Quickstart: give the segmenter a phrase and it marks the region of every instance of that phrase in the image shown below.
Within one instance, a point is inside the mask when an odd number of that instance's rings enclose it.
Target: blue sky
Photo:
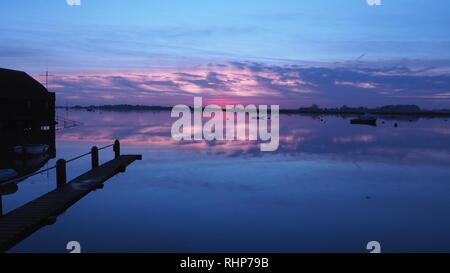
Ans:
[[[172,1],[150,0],[81,0],[81,6],[68,6],[65,0],[38,1],[14,0],[0,3],[0,67],[23,70],[35,75],[44,72],[47,64],[52,74],[64,76],[70,75],[116,73],[121,76],[148,71],[161,73],[181,71],[211,70],[213,65],[228,65],[233,62],[251,62],[276,67],[297,65],[329,67],[339,63],[350,69],[355,65],[382,68],[396,66],[409,67],[416,75],[418,70],[446,71],[450,60],[450,2],[443,0],[382,0],[382,6],[369,6],[365,0],[293,0],[263,1],[244,0],[238,1],[189,0]],[[76,97],[86,97],[72,94],[61,81],[55,91],[77,103]],[[437,99],[427,98],[426,105],[447,105],[448,99],[441,96]],[[444,94],[450,90],[438,89],[435,94]],[[343,91],[342,102],[347,97]],[[365,104],[362,96],[360,104]],[[324,104],[334,104],[330,101]]]

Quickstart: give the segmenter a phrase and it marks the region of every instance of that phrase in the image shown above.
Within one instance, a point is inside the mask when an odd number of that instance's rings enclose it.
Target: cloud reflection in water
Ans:
[[[84,126],[62,131],[58,135],[58,141],[101,143],[109,143],[119,138],[124,145],[141,146],[144,150],[155,148],[163,148],[173,150],[182,149],[231,157],[241,156],[246,157],[257,157],[275,154],[294,157],[301,159],[330,159],[334,160],[410,164],[435,164],[440,165],[450,163],[450,140],[448,136],[450,130],[449,125],[444,119],[420,119],[413,121],[399,121],[399,128],[393,128],[394,120],[388,120],[376,127],[349,124],[349,118],[333,116],[326,116],[321,119],[313,116],[290,115],[280,114],[280,146],[276,152],[261,152],[259,148],[259,141],[177,141],[171,138],[170,131],[171,125],[177,118],[170,118],[170,112],[100,112],[90,113],[82,111],[70,111],[70,118],[85,122]]]

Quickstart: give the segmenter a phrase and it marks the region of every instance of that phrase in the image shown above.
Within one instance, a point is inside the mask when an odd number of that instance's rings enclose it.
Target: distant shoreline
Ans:
[[[403,116],[426,117],[450,117],[450,109],[430,110],[423,110],[415,105],[390,105],[374,108],[360,107],[354,108],[345,106],[338,108],[320,108],[315,105],[308,107],[303,107],[296,109],[280,109],[280,113],[287,114],[325,115],[359,115],[367,113],[376,115],[389,116]],[[171,111],[173,107],[161,106],[131,105],[116,105],[82,106],[79,105],[75,106],[56,106],[57,109],[85,110],[88,111],[111,111],[120,112],[143,111]]]

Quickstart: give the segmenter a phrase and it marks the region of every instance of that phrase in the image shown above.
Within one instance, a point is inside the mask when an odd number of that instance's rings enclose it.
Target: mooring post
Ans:
[[[119,158],[120,156],[120,142],[119,140],[115,140],[113,148],[115,154],[115,158]]]
[[[99,165],[99,159],[98,148],[95,146],[94,145],[91,149],[91,157],[92,169],[94,169],[98,167]]]
[[[63,159],[59,159],[56,163],[56,169],[57,187],[59,188],[65,185],[66,183],[66,161]]]

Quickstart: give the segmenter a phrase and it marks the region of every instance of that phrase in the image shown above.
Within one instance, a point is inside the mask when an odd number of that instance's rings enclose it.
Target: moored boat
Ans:
[[[15,170],[11,169],[1,169],[0,172],[0,182],[6,181],[11,179],[17,176],[18,174]]]
[[[33,144],[31,145],[20,145],[13,147],[13,151],[17,154],[25,154],[36,155],[44,153],[49,149],[49,145],[45,144]]]
[[[355,119],[351,119],[350,122],[352,124],[362,124],[367,125],[376,126],[376,120],[377,120],[376,116],[368,114],[364,114]]]
[[[13,160],[12,163],[12,167],[20,172],[26,171],[29,170],[38,169],[45,163],[49,160],[50,156],[47,154],[40,154],[38,155],[26,157],[19,157]]]

